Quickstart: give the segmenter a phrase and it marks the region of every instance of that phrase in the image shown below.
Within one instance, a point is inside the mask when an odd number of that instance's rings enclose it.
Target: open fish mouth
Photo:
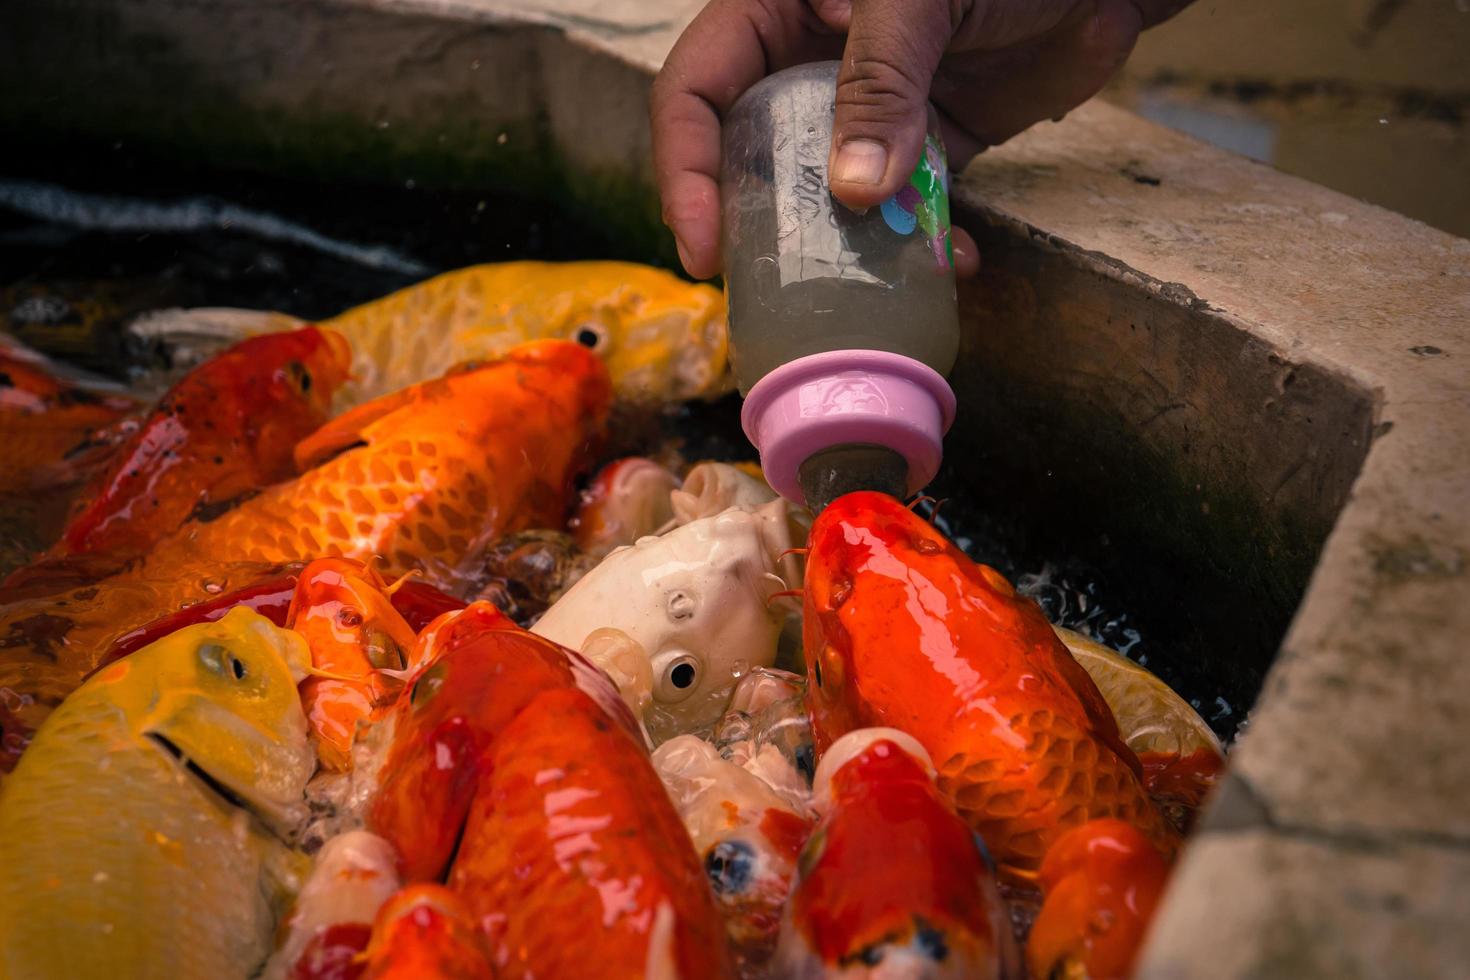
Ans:
[[[227,808],[243,812],[254,818],[274,834],[279,822],[276,815],[264,810],[229,787],[191,759],[180,747],[167,737],[156,732],[149,732],[145,736],[163,750],[165,754],[171,757],[174,763],[192,776],[208,794],[213,796]]]

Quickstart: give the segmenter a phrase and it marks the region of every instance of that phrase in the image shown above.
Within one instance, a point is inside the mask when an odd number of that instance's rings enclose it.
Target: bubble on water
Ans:
[[[1214,703],[1215,709],[1210,718],[1211,721],[1218,721],[1229,717],[1233,715],[1234,709],[1226,699],[1222,696],[1216,696]]]

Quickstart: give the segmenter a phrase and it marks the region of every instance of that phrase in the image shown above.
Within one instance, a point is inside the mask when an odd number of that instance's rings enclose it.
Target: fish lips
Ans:
[[[287,739],[262,731],[212,701],[201,700],[185,719],[170,720],[143,733],[148,739],[205,794],[226,807],[243,811],[257,818],[271,832],[288,843],[296,838],[309,816],[305,800],[305,786],[315,769],[315,760],[307,740],[304,715],[298,732],[293,730]]]

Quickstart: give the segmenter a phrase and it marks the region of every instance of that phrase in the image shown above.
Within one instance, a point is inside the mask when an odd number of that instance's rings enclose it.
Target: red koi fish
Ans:
[[[853,728],[891,726],[914,736],[936,762],[939,787],[970,826],[980,833],[1004,871],[1024,878],[1033,875],[1051,844],[1065,831],[1096,817],[1118,817],[1172,851],[1175,834],[1146,795],[1137,758],[1119,739],[1115,721],[1094,683],[1057,638],[1037,604],[1020,596],[996,570],[973,562],[929,524],[891,497],[862,491],[837,499],[813,524],[805,583],[804,643],[809,678],[807,697],[819,751]]]
[[[1027,960],[1033,977],[1084,976],[1092,980],[1123,980],[1130,972],[1167,879],[1169,868],[1164,856],[1133,825],[1114,819],[1100,819],[1077,827],[1062,836],[1044,857],[1038,880],[1045,897],[1028,939]]]
[[[484,937],[464,901],[451,890],[436,884],[417,884],[404,889],[391,898],[380,910],[365,957],[363,980],[491,980],[497,975],[491,968]]]
[[[635,723],[609,680],[575,654],[523,630],[459,630],[453,645],[419,676],[394,713],[394,741],[369,823],[397,847],[406,880],[446,880],[483,926],[497,977],[639,977],[647,975],[718,977],[731,975],[723,928],[699,858],[636,733]]]
[[[819,764],[815,783],[817,807],[823,813],[800,859],[798,878],[788,904],[776,961],[783,977],[824,977],[996,978],[1017,976],[1019,966],[1009,916],[976,837],[939,794],[927,754],[914,739],[895,729],[855,729],[832,744]]]
[[[293,453],[298,442],[327,421],[333,394],[347,378],[352,356],[345,339],[334,331],[311,327],[245,340],[199,365],[168,391],[147,418],[119,448],[109,466],[83,495],[83,505],[72,515],[51,557],[104,553],[117,557],[132,557],[183,525],[193,514],[206,512],[294,475]]]

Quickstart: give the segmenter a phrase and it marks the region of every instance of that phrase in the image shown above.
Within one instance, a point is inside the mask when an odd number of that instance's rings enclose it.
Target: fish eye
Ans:
[[[600,351],[607,345],[608,333],[605,327],[600,324],[592,322],[586,322],[579,325],[573,333],[573,339],[579,344],[593,351]]]
[[[695,656],[688,654],[682,654],[667,661],[661,668],[654,693],[658,700],[667,703],[682,701],[692,694],[700,678],[700,664]]]
[[[350,606],[344,605],[338,611],[336,615],[337,624],[344,628],[351,629],[355,628],[361,625],[363,621],[363,617],[360,611]]]
[[[432,667],[421,676],[414,684],[410,694],[410,704],[416,708],[423,707],[438,691],[445,683],[447,668],[446,664],[440,663]]]
[[[211,642],[200,644],[196,652],[203,666],[211,672],[223,676],[232,676],[237,680],[244,680],[248,672],[245,662],[223,645]]]
[[[404,668],[404,663],[400,648],[387,632],[380,629],[373,628],[368,630],[365,646],[365,652],[370,663],[374,668],[398,670]]]
[[[815,749],[813,743],[807,742],[797,747],[794,753],[794,761],[795,767],[809,785],[813,782],[815,773]]]
[[[292,383],[296,385],[303,394],[307,393],[312,389],[313,380],[310,372],[300,361],[290,361],[285,366],[285,372]]]
[[[716,894],[720,896],[740,895],[750,887],[754,879],[755,865],[755,851],[748,843],[737,840],[725,840],[715,845],[707,854],[704,863],[706,873]]]

